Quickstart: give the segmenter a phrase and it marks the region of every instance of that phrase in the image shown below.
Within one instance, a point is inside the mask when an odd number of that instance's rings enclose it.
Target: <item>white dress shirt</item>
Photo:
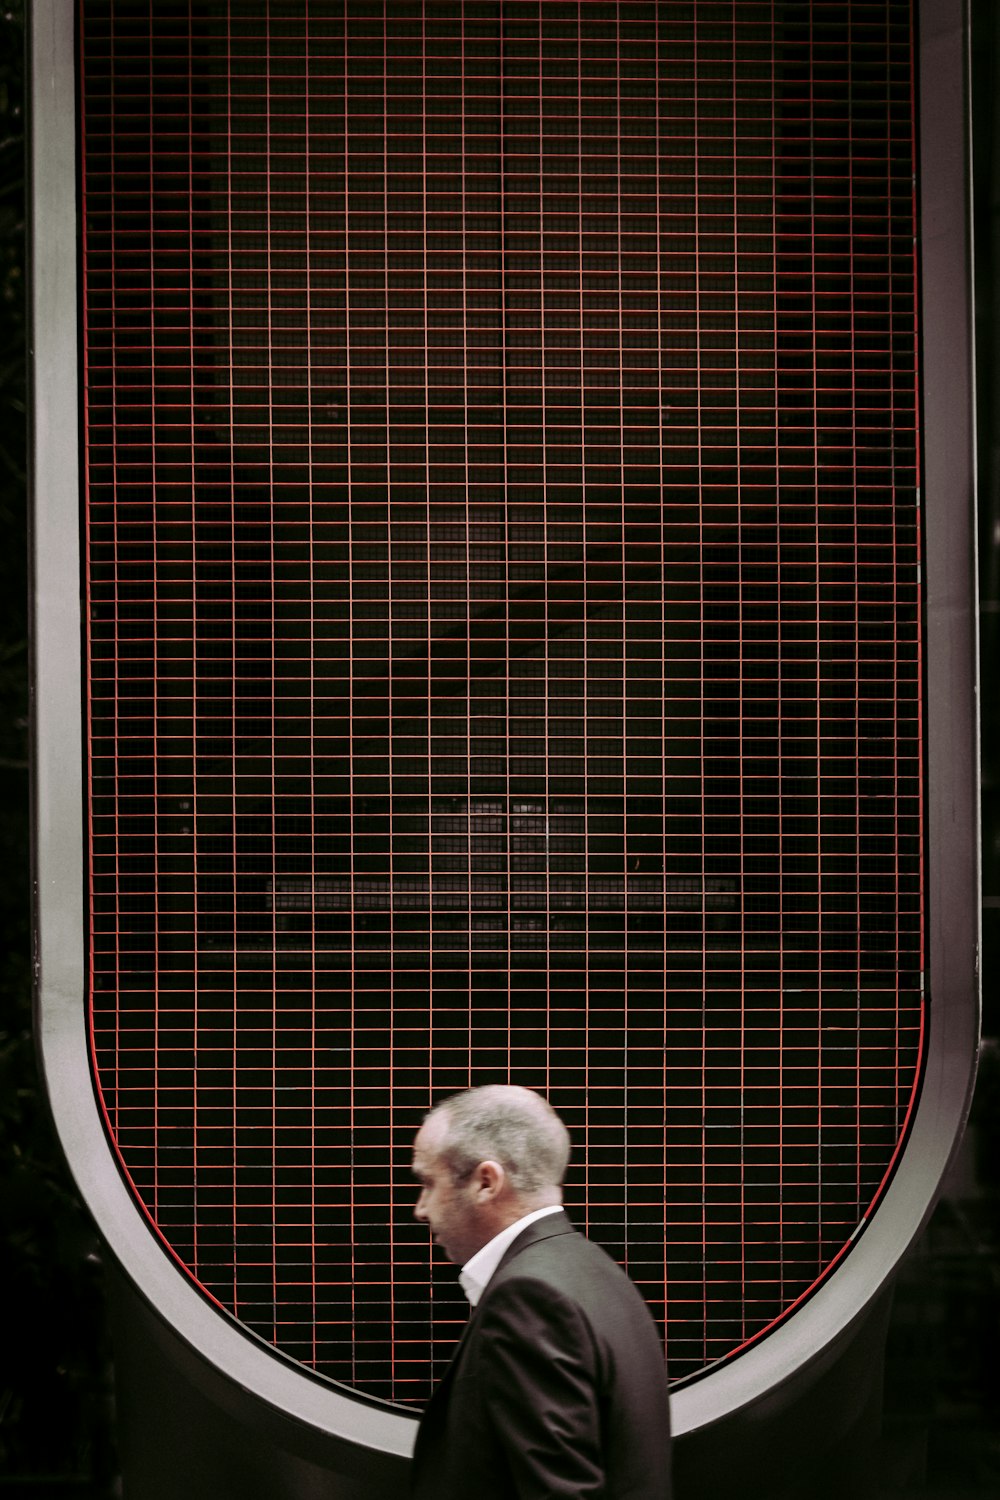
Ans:
[[[562,1204],[547,1206],[527,1214],[500,1232],[477,1252],[463,1267],[459,1275],[459,1282],[471,1306],[475,1307],[498,1266],[507,1248],[529,1224],[548,1215],[562,1212]]]

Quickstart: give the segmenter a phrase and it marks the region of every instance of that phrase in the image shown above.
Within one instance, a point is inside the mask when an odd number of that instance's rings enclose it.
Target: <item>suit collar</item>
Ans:
[[[557,1214],[561,1211],[559,1205],[549,1205],[542,1208],[531,1211],[503,1229],[482,1247],[463,1267],[459,1275],[459,1281],[470,1303],[475,1306],[499,1265],[507,1249],[517,1240],[524,1229],[537,1220]]]
[[[574,1228],[565,1211],[560,1208],[559,1212],[548,1215],[529,1224],[510,1244],[498,1264],[493,1280],[497,1273],[528,1246],[556,1236],[575,1233]]]
[[[530,1245],[558,1236],[577,1233],[564,1210],[560,1210],[534,1221],[523,1229],[506,1249],[477,1303],[470,1311],[470,1317],[464,1328],[455,1353],[460,1349],[470,1328],[475,1322],[482,1301],[500,1270]],[[454,1369],[454,1359],[447,1373]]]

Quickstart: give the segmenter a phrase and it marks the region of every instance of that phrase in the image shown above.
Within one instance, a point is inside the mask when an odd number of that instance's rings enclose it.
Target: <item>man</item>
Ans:
[[[662,1340],[637,1288],[609,1256],[574,1230],[560,1204],[570,1141],[561,1120],[541,1096],[520,1087],[498,1085],[473,1089],[445,1100],[427,1116],[414,1142],[413,1171],[421,1186],[415,1213],[451,1260],[462,1266],[460,1279],[473,1311],[453,1360],[421,1421],[413,1460],[412,1493],[420,1500],[667,1500],[670,1493],[668,1400]]]

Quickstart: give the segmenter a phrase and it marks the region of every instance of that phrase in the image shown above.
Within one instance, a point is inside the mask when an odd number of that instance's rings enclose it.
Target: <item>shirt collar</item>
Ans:
[[[475,1307],[509,1246],[528,1225],[546,1216],[562,1211],[562,1205],[551,1205],[531,1212],[504,1229],[479,1250],[463,1267],[459,1275],[459,1282],[471,1306]]]

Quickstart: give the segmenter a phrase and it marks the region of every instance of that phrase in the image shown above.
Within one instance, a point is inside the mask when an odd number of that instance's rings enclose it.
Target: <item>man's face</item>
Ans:
[[[429,1225],[434,1239],[453,1263],[463,1266],[488,1239],[493,1231],[484,1230],[481,1213],[477,1211],[479,1187],[475,1172],[466,1182],[456,1183],[449,1166],[442,1156],[442,1149],[447,1133],[447,1122],[440,1116],[432,1116],[420,1129],[414,1143],[412,1170],[421,1187],[414,1213],[417,1220]]]

